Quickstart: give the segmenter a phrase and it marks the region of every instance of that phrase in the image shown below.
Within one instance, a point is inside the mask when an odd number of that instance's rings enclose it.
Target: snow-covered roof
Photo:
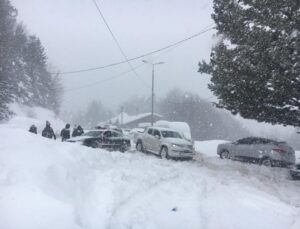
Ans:
[[[120,123],[121,125],[121,121],[123,125],[133,122],[151,115],[151,113],[150,112],[146,113],[142,113],[137,115],[128,115],[127,113],[123,112],[120,113],[120,114],[115,117],[110,119],[105,122],[108,123],[113,123],[111,124]],[[161,118],[162,118],[162,115],[155,113],[154,112],[154,116]],[[122,121],[123,119],[123,123]]]

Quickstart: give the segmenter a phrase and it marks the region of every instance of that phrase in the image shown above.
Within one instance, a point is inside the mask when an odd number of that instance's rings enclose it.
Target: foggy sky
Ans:
[[[121,54],[91,0],[12,0],[12,4],[19,10],[18,19],[24,22],[29,32],[37,35],[41,40],[46,50],[50,63],[56,71],[68,71],[100,66],[124,60]],[[212,11],[212,0],[98,0],[98,3],[110,26],[122,47],[128,58],[134,57],[157,49],[178,41],[196,33],[213,23],[210,15]],[[93,99],[101,100],[104,105],[115,108],[122,102],[135,95],[150,96],[151,76],[151,66],[144,65],[136,70],[142,81],[132,72],[110,81],[103,83],[97,83],[131,69],[127,64],[116,67],[90,72],[61,76],[65,91],[62,110],[77,110],[85,107],[88,102]],[[203,59],[209,59],[210,51],[214,41],[212,37],[215,32],[211,31],[203,35],[187,42],[155,59],[156,54],[145,60],[164,61],[164,65],[157,66],[155,70],[155,89],[157,97],[162,97],[169,90],[175,87],[185,90],[198,93],[202,98],[208,98],[212,95],[207,86],[210,77],[199,74],[197,63]],[[93,86],[70,91],[70,89],[81,87],[88,84]],[[139,60],[132,62],[133,67],[143,63]]]

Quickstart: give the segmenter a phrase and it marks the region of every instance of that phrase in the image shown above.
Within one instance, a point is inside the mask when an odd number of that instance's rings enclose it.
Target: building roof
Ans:
[[[117,123],[125,125],[130,123],[133,122],[137,121],[146,117],[151,116],[151,114],[150,112],[146,113],[144,113],[136,115],[128,115],[127,113],[123,112],[120,113],[120,114],[115,117],[112,118],[106,121],[106,123],[110,123],[115,124]],[[162,115],[155,113],[154,112],[154,116],[161,118],[163,117]],[[123,123],[122,121],[123,118]]]

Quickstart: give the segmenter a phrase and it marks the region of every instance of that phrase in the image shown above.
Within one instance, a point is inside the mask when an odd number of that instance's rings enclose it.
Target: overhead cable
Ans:
[[[154,54],[165,50],[170,48],[174,46],[177,46],[188,41],[201,35],[209,31],[214,29],[216,27],[211,27],[207,26],[206,28],[195,34],[186,38],[176,42],[163,47],[147,53],[131,58],[130,58],[126,60],[113,63],[101,66],[89,68],[85,68],[71,71],[55,72],[51,74],[55,74],[66,75],[73,74],[87,72],[94,71],[107,68],[112,67],[126,63],[129,61],[132,61],[147,57]]]

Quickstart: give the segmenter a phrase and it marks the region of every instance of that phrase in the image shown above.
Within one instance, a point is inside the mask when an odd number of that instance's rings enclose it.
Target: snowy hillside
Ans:
[[[134,151],[125,153],[104,151],[99,149],[93,149],[75,144],[51,140],[43,138],[39,135],[30,134],[27,130],[27,124],[23,126],[20,116],[11,121],[9,125],[0,125],[0,228],[11,229],[71,229],[128,228],[145,228],[149,229],[168,228],[247,229],[257,228],[262,229],[300,229],[300,198],[299,193],[300,183],[289,180],[287,170],[276,168],[269,169],[254,165],[250,165],[218,159],[213,152],[219,141],[198,142],[197,146],[203,154],[199,154],[194,161],[179,162],[170,160],[162,160],[154,156],[142,154]],[[43,124],[43,120],[33,120],[29,121]]]

